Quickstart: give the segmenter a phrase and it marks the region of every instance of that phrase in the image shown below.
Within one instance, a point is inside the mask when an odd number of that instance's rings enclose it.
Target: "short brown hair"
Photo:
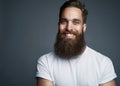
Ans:
[[[61,18],[62,12],[63,12],[65,8],[70,7],[74,7],[78,8],[82,11],[83,23],[86,23],[88,12],[86,8],[85,9],[85,4],[84,4],[81,2],[77,0],[71,0],[67,1],[61,6],[59,14],[59,18]]]

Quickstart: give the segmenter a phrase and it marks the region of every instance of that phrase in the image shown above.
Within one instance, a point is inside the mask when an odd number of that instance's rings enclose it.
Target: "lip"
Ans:
[[[75,38],[75,35],[73,34],[66,34],[66,38]]]

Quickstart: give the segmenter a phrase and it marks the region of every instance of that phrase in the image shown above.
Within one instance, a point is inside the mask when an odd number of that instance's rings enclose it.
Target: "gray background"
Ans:
[[[57,30],[58,14],[60,5],[66,0],[12,0],[1,0],[0,3],[0,86],[35,86],[36,84],[35,76],[36,68],[36,62],[39,57],[44,54],[53,50],[53,45],[54,43]],[[120,35],[119,37],[120,31],[120,0],[85,0],[86,5],[89,12],[88,21],[87,19],[88,27],[85,36],[87,44],[94,49],[108,56],[113,62],[116,72],[118,76],[117,81],[118,86],[120,86],[120,51],[119,52],[120,46]]]

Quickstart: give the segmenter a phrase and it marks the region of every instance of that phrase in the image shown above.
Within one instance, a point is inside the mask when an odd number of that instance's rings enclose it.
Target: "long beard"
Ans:
[[[62,33],[60,33],[60,30],[57,35],[55,45],[54,43],[54,48],[55,54],[62,58],[67,58],[67,59],[76,57],[77,56],[81,54],[84,50],[86,44],[84,38],[84,34],[83,30],[82,33],[78,34],[79,33],[69,32],[65,32],[65,31]],[[65,36],[66,33],[72,33],[77,37],[74,39],[66,39]]]

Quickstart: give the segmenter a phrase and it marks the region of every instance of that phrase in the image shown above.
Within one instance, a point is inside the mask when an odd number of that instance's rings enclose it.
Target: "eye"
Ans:
[[[75,25],[80,24],[80,20],[76,19],[74,20],[73,21],[74,26]]]
[[[66,24],[67,22],[67,20],[63,18],[59,20],[59,24]]]
[[[73,24],[75,25],[79,24],[79,21],[74,21]]]

